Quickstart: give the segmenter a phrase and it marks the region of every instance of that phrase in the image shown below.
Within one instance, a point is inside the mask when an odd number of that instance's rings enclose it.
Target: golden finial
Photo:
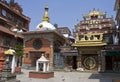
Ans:
[[[48,5],[45,6],[45,11],[42,21],[46,21],[49,22],[50,20],[48,14],[48,8],[49,10]]]
[[[42,55],[43,56],[44,56],[43,52]]]
[[[100,15],[100,13],[98,9],[97,11],[94,7],[93,11],[91,11],[89,12],[89,16]]]

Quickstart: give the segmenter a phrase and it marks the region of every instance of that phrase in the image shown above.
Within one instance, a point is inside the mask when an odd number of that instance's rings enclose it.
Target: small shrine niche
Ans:
[[[36,62],[36,72],[42,71],[43,72],[48,72],[49,70],[49,60],[47,60],[44,56],[44,54],[42,54],[42,55]]]
[[[54,77],[54,72],[51,72],[49,69],[49,60],[47,60],[44,56],[44,54],[42,54],[42,55],[36,62],[36,70],[34,71],[29,72],[29,77],[32,78],[39,78],[46,79]]]

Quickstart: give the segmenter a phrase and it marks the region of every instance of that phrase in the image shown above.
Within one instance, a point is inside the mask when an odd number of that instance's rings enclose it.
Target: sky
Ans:
[[[74,25],[75,23],[79,23],[82,19],[83,21],[83,14],[87,14],[95,8],[97,10],[99,9],[100,12],[106,12],[108,18],[113,16],[115,19],[116,13],[114,10],[114,8],[115,0],[16,0],[14,1],[19,3],[19,4],[23,9],[23,14],[31,18],[30,26],[30,30],[35,30],[36,26],[42,21],[42,19],[44,12],[44,8],[47,4],[49,8],[48,14],[49,12],[50,22],[50,23],[54,25],[54,24],[58,24],[58,27],[67,27],[71,30],[74,29]]]

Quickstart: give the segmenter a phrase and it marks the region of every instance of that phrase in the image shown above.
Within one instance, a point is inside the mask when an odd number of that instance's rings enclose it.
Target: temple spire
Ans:
[[[50,19],[48,15],[48,8],[49,10],[48,6],[45,6],[45,10],[44,15],[42,21],[45,21],[50,22]]]

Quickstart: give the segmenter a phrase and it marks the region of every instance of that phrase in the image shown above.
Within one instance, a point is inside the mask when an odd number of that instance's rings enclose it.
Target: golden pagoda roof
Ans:
[[[76,35],[76,43],[72,44],[72,46],[80,47],[89,46],[103,46],[108,44],[104,42],[102,42],[103,38],[103,33],[92,33],[90,32],[86,34],[83,34],[83,36],[80,40],[79,37],[78,32]]]
[[[71,45],[74,46],[78,47],[91,46],[103,46],[108,44],[98,41],[100,42],[96,41],[89,41],[87,42],[79,42]]]
[[[95,11],[91,11],[89,14],[89,16],[98,15],[100,15],[100,12],[98,10],[93,10]]]
[[[88,13],[89,14],[84,14],[83,17],[87,17],[96,16],[106,16],[106,12],[103,12],[103,13],[98,10],[94,9],[93,10]]]

